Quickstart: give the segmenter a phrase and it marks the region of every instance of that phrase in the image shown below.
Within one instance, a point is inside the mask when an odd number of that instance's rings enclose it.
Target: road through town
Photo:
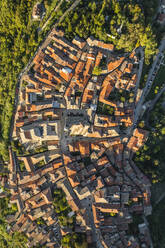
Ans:
[[[136,126],[141,113],[143,104],[146,98],[150,91],[154,80],[157,72],[158,72],[159,68],[163,58],[164,57],[162,53],[165,49],[165,37],[161,42],[161,43],[158,49],[159,51],[155,59],[149,72],[145,87],[144,88],[142,94],[138,103],[135,109],[134,114],[134,119],[133,124],[130,130],[130,135],[131,137],[132,133]]]
[[[137,92],[139,88],[140,81],[143,69],[144,59],[144,48],[142,47],[140,47],[136,49],[136,53],[138,53],[139,52],[141,57],[139,65],[139,69],[137,77],[137,80],[134,93],[134,98],[136,98],[137,94]]]
[[[47,26],[49,22],[52,17],[52,13],[54,13],[58,11],[64,0],[60,0],[60,1],[57,5],[51,12],[49,16],[42,27],[39,29],[39,32],[44,30],[46,26]]]

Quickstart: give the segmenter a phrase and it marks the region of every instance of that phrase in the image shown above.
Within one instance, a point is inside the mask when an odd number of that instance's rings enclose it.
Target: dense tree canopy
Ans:
[[[69,14],[61,24],[67,34],[68,37],[73,38],[77,34],[81,37],[86,38],[91,35],[107,42],[111,42],[115,45],[117,49],[123,49],[126,51],[132,51],[135,47],[140,46],[145,46],[145,52],[146,62],[148,63],[152,55],[156,53],[156,49],[157,45],[151,26],[148,20],[144,14],[143,8],[134,1],[130,0],[129,1],[105,0],[101,1],[81,1],[80,5],[74,11]],[[151,19],[154,12],[152,7],[151,13]],[[143,1],[146,8],[147,4]],[[149,6],[148,9],[151,9]]]
[[[85,248],[89,247],[87,245],[87,243],[85,239],[85,235],[76,233],[71,233],[73,234],[68,234],[63,237],[62,240],[62,247],[67,248]]]
[[[31,16],[32,8],[36,0],[31,0],[27,1],[23,0],[0,0],[0,14],[1,18],[0,23],[0,84],[0,155],[2,155],[5,160],[8,158],[7,148],[10,129],[10,124],[13,108],[14,99],[15,95],[15,88],[17,80],[18,74],[28,61],[33,54],[38,44],[38,39],[36,31],[37,22],[31,22]]]
[[[62,189],[55,189],[54,194],[54,199],[53,203],[55,210],[58,215],[58,218],[61,226],[65,227],[69,227],[72,231],[72,232],[64,236],[63,237],[61,241],[62,245],[62,247],[67,248],[87,248],[87,243],[85,234],[79,234],[74,232],[75,216],[76,215],[70,216],[69,217],[69,213],[73,212],[72,211],[68,204],[67,199],[66,201],[66,196]]]
[[[60,189],[56,189],[54,192],[54,199],[53,203],[55,210],[58,215],[58,219],[59,219],[61,225],[63,226],[67,226],[71,228],[73,228],[74,216],[70,217],[69,218],[68,213],[72,211],[67,202],[65,193]]]
[[[8,247],[9,248],[26,248],[27,240],[27,239],[24,234],[23,234],[16,232],[15,232],[11,234],[7,229],[6,216],[8,215],[15,214],[17,210],[17,208],[15,204],[9,204],[9,195],[5,198],[1,198],[0,201],[0,247],[4,248]]]
[[[153,245],[156,248],[165,248],[165,238],[164,234],[165,228],[165,213],[164,215],[165,209],[165,198],[163,199],[162,199],[158,205],[153,208],[152,215],[147,217],[150,225],[150,229],[152,237]]]
[[[12,235],[8,233],[6,229],[6,225],[4,224],[0,224],[0,247],[3,248],[7,248],[5,247],[12,248],[24,248],[28,247],[26,245],[27,240],[25,236],[23,234],[16,232],[12,234]]]
[[[161,182],[165,180],[165,167],[164,163],[165,159],[164,147],[165,141],[165,114],[164,101],[164,97],[165,95],[163,95],[158,102],[149,116],[149,123],[150,131],[148,139],[146,143],[141,149],[141,150],[136,153],[135,160],[136,164],[146,173],[149,175],[152,180],[153,183]]]

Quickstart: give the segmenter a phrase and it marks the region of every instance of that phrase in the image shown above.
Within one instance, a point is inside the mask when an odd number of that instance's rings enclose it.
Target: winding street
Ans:
[[[43,31],[49,22],[52,16],[52,15],[53,12],[57,12],[58,10],[62,4],[64,0],[60,0],[60,1],[57,5],[51,12],[49,16],[42,27],[39,29],[39,32]]]
[[[150,113],[161,96],[165,91],[165,84],[164,82],[163,87],[159,92],[160,93],[157,93],[156,97],[151,101],[150,106],[147,111],[146,121],[145,119],[146,122],[146,125],[151,128],[152,128],[149,124],[149,119]]]
[[[141,59],[140,60],[139,67],[139,71],[138,72],[136,86],[135,87],[134,98],[136,98],[138,89],[139,87],[141,77],[143,69],[144,59],[144,48],[142,47],[140,47],[136,49],[136,52],[140,52]]]
[[[65,12],[60,18],[57,22],[57,23],[54,24],[51,29],[48,33],[44,39],[39,45],[36,51],[32,57],[29,61],[28,63],[21,72],[18,77],[18,80],[16,86],[15,100],[13,109],[13,113],[11,121],[9,136],[9,139],[11,142],[12,138],[13,130],[14,126],[15,116],[18,104],[19,96],[21,88],[22,82],[22,76],[26,74],[27,72],[31,67],[32,66],[34,57],[36,56],[38,52],[45,48],[50,42],[52,39],[52,32],[65,17],[67,14],[75,8],[77,7],[81,0],[77,0],[73,2],[73,3]],[[63,1],[64,0],[61,0],[54,10],[55,11],[57,11],[61,5]],[[48,22],[47,21],[44,25],[44,29],[45,28]]]
[[[164,82],[163,87],[159,92],[160,93],[157,93],[156,97],[152,100],[151,104],[148,110],[148,113],[153,109],[156,103],[159,99],[165,90],[165,84]]]
[[[145,99],[149,93],[152,87],[153,82],[158,71],[163,58],[164,58],[164,55],[162,53],[165,49],[165,39],[164,37],[158,49],[159,51],[155,59],[149,72],[145,87],[144,88],[142,94],[138,103],[135,109],[134,114],[134,119],[132,127],[130,129],[130,135],[128,136],[131,136],[134,129],[136,128],[138,119],[139,119]]]
[[[67,14],[71,11],[75,9],[81,1],[82,0],[77,0],[74,2],[73,3],[64,13],[55,24],[54,27],[55,29],[58,25],[58,24],[62,22]]]
[[[90,222],[92,234],[94,238],[94,239],[96,242],[96,248],[104,248],[102,244],[101,244],[99,231],[96,228],[94,223],[93,210],[92,212],[93,197],[87,197],[89,198],[83,199],[82,203],[84,207],[87,211],[88,217]]]
[[[149,230],[149,224],[147,219],[143,214],[143,218],[145,225],[146,223],[146,225]],[[153,245],[153,243],[151,237],[150,232],[147,233],[149,233],[150,247],[150,248],[154,248]]]

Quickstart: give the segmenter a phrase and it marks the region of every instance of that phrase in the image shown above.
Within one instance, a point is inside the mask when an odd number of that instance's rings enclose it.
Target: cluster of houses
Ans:
[[[11,231],[25,232],[29,240],[29,248],[37,244],[48,247],[60,247],[60,241],[63,236],[74,231],[66,226],[59,226],[58,215],[52,205],[54,188],[60,188],[65,192],[67,201],[72,211],[69,215],[75,215],[75,233],[85,233],[89,248],[94,244],[98,247],[106,248],[139,247],[150,247],[151,242],[148,227],[143,222],[138,225],[138,233],[134,233],[130,226],[135,216],[150,215],[152,210],[150,202],[150,182],[136,166],[132,159],[133,155],[144,143],[147,137],[147,132],[137,127],[130,138],[129,129],[133,123],[134,116],[133,112],[135,105],[139,100],[139,96],[133,96],[136,84],[138,67],[138,55],[134,52],[121,56],[116,55],[113,45],[104,43],[90,37],[85,41],[76,36],[71,43],[66,39],[63,32],[54,29],[51,34],[51,40],[47,47],[39,51],[33,61],[33,65],[27,74],[22,76],[22,82],[19,94],[19,102],[17,109],[13,134],[13,139],[17,139],[28,150],[34,150],[39,147],[46,146],[47,151],[17,157],[10,147],[9,177],[8,181],[11,194],[11,203],[16,203],[18,208],[16,215],[8,216]],[[36,223],[40,217],[46,223],[42,226]]]
[[[43,19],[43,17],[45,13],[45,8],[43,2],[42,3],[38,2],[34,5],[32,13],[32,18],[35,20],[40,20],[42,17]]]
[[[165,25],[165,0],[161,0],[160,3],[160,4],[158,12],[160,13],[158,13],[157,22],[162,25]]]

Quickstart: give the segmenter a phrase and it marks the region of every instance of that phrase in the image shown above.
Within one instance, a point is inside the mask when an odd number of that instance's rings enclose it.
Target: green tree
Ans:
[[[7,232],[6,230],[6,226],[3,222],[3,224],[0,224],[0,247],[4,248],[8,247],[6,248],[25,248],[27,247],[26,243],[27,245],[27,238],[23,235],[25,234],[23,234],[16,232],[12,234],[12,235]]]
[[[96,66],[97,67],[94,67],[92,74],[96,75],[100,75],[102,71],[102,69],[101,68]]]

